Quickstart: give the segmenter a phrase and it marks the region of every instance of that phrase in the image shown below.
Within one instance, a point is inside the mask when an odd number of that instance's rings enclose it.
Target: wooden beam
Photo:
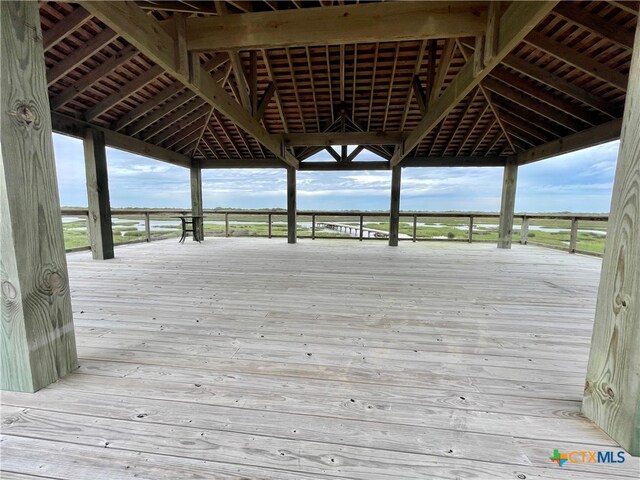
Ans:
[[[0,6],[0,58],[2,73],[0,77],[0,218],[0,237],[2,248],[0,259],[0,279],[2,294],[0,305],[0,389],[28,392],[34,392],[67,375],[78,366],[67,268],[51,128],[40,17],[37,1],[1,1]]]
[[[349,154],[348,154],[345,160],[347,162],[351,162],[364,150],[364,146],[359,145]]]
[[[535,47],[604,82],[612,85],[623,91],[627,90],[628,76],[612,68],[605,65],[583,53],[579,52],[574,48],[570,47],[548,37],[536,31],[532,31],[525,39],[526,42]]]
[[[503,167],[506,165],[507,157],[495,156],[429,156],[425,157],[410,157],[405,159],[402,163],[402,167],[436,167],[440,168],[445,167]]]
[[[326,146],[325,149],[337,162],[341,162],[342,159],[340,155],[330,146]]]
[[[193,160],[190,169],[191,206],[191,214],[195,217],[199,216],[202,218],[196,219],[194,218],[193,226],[195,230],[192,237],[194,241],[200,241],[204,240],[203,206],[202,183],[202,171],[200,161]]]
[[[144,87],[149,83],[164,73],[162,67],[156,65],[126,84],[119,87],[116,91],[94,106],[84,112],[84,118],[87,122],[93,120],[109,110],[122,101],[135,93]]]
[[[196,97],[193,101],[189,101],[160,120],[154,123],[143,131],[140,138],[146,141],[153,139],[153,143],[158,143],[178,132],[193,121],[193,115],[203,115],[205,108],[209,106],[201,99]],[[160,134],[165,131],[164,137]]]
[[[88,202],[88,226],[90,246],[94,260],[104,260],[114,258],[114,248],[109,191],[105,137],[103,131],[90,128],[85,131],[83,140],[86,182]]]
[[[180,82],[174,82],[171,86],[163,88],[158,94],[154,96],[153,101],[148,101],[142,103],[116,121],[111,125],[111,129],[115,131],[119,131],[131,123],[138,119],[170,98],[185,89],[184,85]]]
[[[517,103],[524,98],[524,105],[543,116],[575,131],[583,129],[586,123],[592,125],[597,124],[594,114],[585,108],[544,89],[537,88],[529,81],[511,72],[505,68],[498,66],[491,73],[491,78],[486,78],[482,83],[487,87],[494,77],[507,85],[520,90],[513,93],[511,89],[505,90],[511,94],[502,95]],[[502,92],[494,90],[497,94]],[[549,109],[547,105],[554,107]],[[535,98],[534,103],[530,102]]]
[[[125,130],[126,134],[132,136],[137,134],[175,110],[179,108],[196,96],[193,92],[187,90],[173,98],[173,99],[143,118],[133,123]]]
[[[254,117],[256,120],[260,121],[264,115],[265,112],[268,105],[276,92],[276,88],[274,82],[270,82],[257,104],[257,109],[255,110]]]
[[[327,8],[306,8],[298,10],[283,10],[272,12],[262,12],[187,19],[189,50],[210,51],[230,49],[235,50],[247,50],[265,48],[280,48],[306,46],[352,44],[463,37],[484,32],[485,26],[486,4],[471,2],[402,2],[391,4],[369,4],[338,6]]]
[[[551,121],[576,132],[583,129],[586,123],[576,119],[576,118],[537,100],[533,97],[520,91],[510,87],[506,84],[487,76],[482,83],[486,88],[511,101]]]
[[[71,117],[52,111],[51,116],[54,131],[63,134],[82,139],[87,128],[93,128],[103,132],[105,136],[105,144],[111,147],[132,153],[162,161],[175,165],[189,168],[191,159],[184,155],[113,131],[108,129],[87,123]]]
[[[295,133],[283,134],[276,136],[287,146],[321,146],[344,145],[396,145],[402,142],[403,136],[403,132],[328,132],[326,133]]]
[[[514,55],[507,55],[503,62],[504,64],[520,73],[563,93],[607,115],[612,118],[619,118],[622,114],[616,105],[609,102],[560,77],[553,73],[548,71]]]
[[[597,145],[618,139],[621,131],[622,119],[618,119],[606,123],[547,143],[522,152],[517,155],[518,164],[522,165],[531,163],[567,153]]]
[[[295,168],[298,166],[298,161],[290,152],[286,151],[281,143],[274,141],[264,127],[245,109],[231,98],[223,88],[199,64],[194,66],[188,78],[179,73],[175,59],[175,45],[172,38],[155,18],[151,17],[133,3],[125,2],[91,1],[83,4],[90,12],[112,28],[149,58],[199,96],[266,147],[274,155]],[[238,15],[221,16],[221,18],[234,17]],[[189,30],[189,19],[187,19],[187,27]]]
[[[615,43],[622,48],[633,49],[634,31],[630,30],[619,24],[588,11],[581,6],[564,2],[560,2],[556,7],[553,12],[572,23],[579,25],[587,29],[593,33]]]
[[[629,84],[623,120],[620,148],[615,175],[605,249],[597,298],[595,318],[583,398],[582,412],[633,456],[640,455],[640,327],[640,130],[640,83],[635,80]],[[640,28],[636,33],[629,78],[636,79],[640,76]]]
[[[436,74],[433,83],[430,88],[429,106],[440,96],[441,89],[446,78],[455,49],[455,40],[451,39],[444,40],[443,50],[439,59],[437,66]]]
[[[136,49],[132,46],[128,46],[106,61],[73,83],[64,90],[51,99],[50,104],[51,110],[56,110],[75,98],[77,95],[93,85],[124,63],[134,57],[137,53]]]
[[[415,97],[419,108],[422,115],[425,115],[427,110],[427,104],[428,100],[419,77],[418,75],[414,75],[412,81],[412,86]]]
[[[507,161],[504,169],[501,206],[498,239],[498,248],[505,249],[510,249],[512,242],[512,236],[516,191],[518,167],[518,163],[512,158]]]
[[[117,37],[117,33],[110,28],[106,28],[66,56],[59,62],[50,68],[47,72],[47,84],[52,85],[90,57],[110,43]]]
[[[287,166],[287,221],[288,243],[293,244],[297,243],[297,211],[296,174],[296,169]]]
[[[390,203],[389,232],[389,246],[398,246],[399,230],[399,216],[400,206],[401,180],[402,168],[398,165],[392,168],[391,180]]]
[[[431,106],[427,113],[419,123],[415,130],[410,133],[395,153],[391,161],[392,165],[396,165],[416,147],[448,114],[475,86],[479,84],[502,59],[521,42],[524,37],[551,11],[556,1],[539,2],[513,2],[500,18],[499,40],[497,53],[491,60],[480,72],[475,72],[473,62],[468,61],[444,92]]]
[[[90,14],[84,8],[77,8],[59,21],[49,29],[43,33],[43,42],[44,50],[47,51],[64,39],[71,33],[79,28],[90,19]]]

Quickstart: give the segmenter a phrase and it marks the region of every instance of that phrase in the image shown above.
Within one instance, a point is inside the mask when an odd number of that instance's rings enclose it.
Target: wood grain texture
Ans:
[[[191,164],[190,173],[191,201],[191,214],[194,216],[203,216],[202,178],[202,170],[199,161],[195,160]],[[193,224],[195,232],[193,234],[193,241],[202,241],[204,238],[203,218],[195,219]]]
[[[559,468],[548,460],[554,448],[616,450],[615,442],[579,413],[600,264],[600,259],[517,245],[508,253],[487,244],[402,243],[396,250],[375,242],[300,240],[295,249],[282,240],[239,238],[221,239],[178,245],[173,240],[123,247],[113,262],[93,262],[88,252],[69,255],[81,368],[77,372],[35,395],[5,392],[2,397],[3,470],[62,478],[119,478],[133,476],[164,478],[353,478],[368,479],[399,478],[473,478],[624,479],[637,477],[637,458],[604,470],[597,464],[577,464]]]
[[[88,226],[90,246],[94,259],[103,260],[114,258],[114,248],[109,189],[105,137],[103,132],[95,129],[87,129],[83,139],[85,170],[88,204]]]
[[[511,248],[513,232],[513,225],[517,184],[518,165],[515,159],[510,159],[507,163],[504,169],[502,191],[500,216],[498,238],[498,248],[507,249]]]
[[[4,390],[35,391],[55,381],[77,367],[75,341],[57,185],[39,14],[37,2],[0,2],[1,35],[0,54],[2,65],[0,101],[1,128],[0,183],[1,230],[2,252],[0,264],[2,305],[1,316],[0,354],[2,362],[0,387]]]
[[[295,168],[289,167],[287,169],[287,233],[288,243],[293,244],[297,243],[297,185],[296,178],[297,176]]]
[[[622,127],[621,140],[614,183],[609,224],[598,297],[593,335],[584,395],[583,412],[605,431],[634,455],[640,455],[640,347],[640,240],[640,82],[630,81]],[[630,78],[635,79],[640,78],[640,29],[636,34]]]
[[[402,170],[400,166],[396,166],[392,168],[390,195],[390,203],[389,226],[389,246],[398,246],[399,228],[399,215],[400,207],[401,185],[401,180]]]

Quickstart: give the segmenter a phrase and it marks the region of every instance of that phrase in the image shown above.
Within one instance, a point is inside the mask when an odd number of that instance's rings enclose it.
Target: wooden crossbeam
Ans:
[[[340,155],[330,146],[326,146],[325,149],[337,162],[342,162],[342,159]]]
[[[84,114],[85,120],[90,121],[100,116],[128,97],[132,95],[144,87],[163,73],[162,67],[156,65],[140,75],[130,82],[120,87],[113,93],[93,107],[87,110]]]
[[[343,145],[395,145],[400,144],[403,138],[402,132],[329,132],[325,133],[292,133],[279,135],[286,146],[320,146]]]
[[[275,141],[262,125],[244,108],[232,99],[224,89],[196,62],[191,62],[189,75],[181,74],[176,61],[176,45],[171,35],[167,33],[158,20],[148,15],[134,4],[127,2],[90,1],[81,3],[84,7],[133,45],[145,55],[199,96],[266,147],[270,152],[291,166],[298,167],[298,161],[291,153],[285,150],[282,143]]]
[[[438,63],[435,77],[433,83],[430,87],[430,91],[429,104],[432,104],[440,95],[441,89],[446,78],[455,49],[455,40],[447,39],[444,44],[443,50]]]
[[[171,164],[188,168],[191,163],[191,159],[185,155],[143,141],[102,127],[96,126],[80,120],[56,112],[52,112],[53,131],[77,138],[83,138],[86,130],[90,128],[104,132],[105,140],[106,145],[118,149],[143,156],[166,162]]]
[[[628,80],[627,75],[623,74],[616,70],[601,63],[585,54],[578,51],[574,48],[570,47],[548,37],[536,31],[532,31],[525,39],[526,42],[539,49],[604,82],[613,85],[622,91],[626,91]]]
[[[551,10],[557,2],[553,1],[539,2],[513,2],[500,18],[499,39],[496,55],[478,71],[473,61],[468,61],[448,87],[430,107],[427,113],[419,123],[415,130],[410,133],[393,155],[391,162],[392,166],[397,165],[422,141],[473,88],[479,84],[502,59],[520,43],[523,39]]]
[[[51,28],[43,33],[43,44],[45,51],[50,49],[89,20],[90,16],[89,12],[82,8],[77,8],[72,12],[58,22]]]
[[[119,35],[113,30],[107,27],[88,41],[65,57],[63,60],[56,64],[47,71],[47,84],[51,85],[63,77],[98,51],[115,39]]]
[[[595,127],[590,128],[563,138],[558,139],[522,152],[517,155],[517,160],[520,165],[531,163],[551,157],[612,141],[618,139],[620,135],[622,123],[622,119],[616,119]]]
[[[472,168],[487,167],[504,167],[509,157],[497,156],[487,156],[481,157],[475,156],[457,157],[430,156],[426,157],[414,157],[406,159],[406,165],[403,161],[402,168],[449,168],[468,167]],[[299,171],[361,171],[390,170],[390,165],[388,161],[365,161],[343,162],[313,162],[305,161],[300,164]],[[277,159],[269,158],[265,159],[259,158],[252,158],[237,157],[226,159],[213,159],[203,160],[201,164],[202,168],[213,169],[273,168],[286,168],[285,164]]]
[[[51,110],[56,110],[75,98],[78,94],[95,84],[102,78],[135,56],[137,52],[133,46],[127,46],[108,60],[101,64],[86,75],[83,76],[50,100],[50,106]]]
[[[306,8],[298,10],[285,10],[187,19],[189,50],[204,51],[227,50],[243,50],[314,45],[331,45],[431,39],[461,37],[483,33],[485,28],[486,4],[473,2],[396,2],[388,4],[384,3],[341,6],[329,8]]]
[[[616,105],[603,99],[564,79],[555,74],[514,55],[507,55],[503,61],[504,64],[520,73],[563,93],[605,114],[614,119],[619,117],[621,113]]]
[[[415,95],[418,106],[422,115],[425,115],[427,110],[427,104],[428,100],[421,82],[418,75],[414,75],[412,81],[412,86],[414,95]]]

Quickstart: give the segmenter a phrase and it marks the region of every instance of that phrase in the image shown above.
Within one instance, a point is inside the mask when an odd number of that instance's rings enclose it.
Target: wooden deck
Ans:
[[[92,261],[88,252],[68,255],[80,366],[76,373],[36,394],[2,393],[2,478],[54,477],[63,479],[186,478],[380,478],[569,479],[638,478],[639,461],[628,456],[624,464],[566,464],[561,468],[549,460],[554,450],[618,450],[614,442],[579,413],[601,260],[531,246],[505,251],[488,244],[404,243],[393,249],[380,242],[303,240],[293,246],[281,240],[231,238],[179,245],[173,240],[117,248],[115,261]]]

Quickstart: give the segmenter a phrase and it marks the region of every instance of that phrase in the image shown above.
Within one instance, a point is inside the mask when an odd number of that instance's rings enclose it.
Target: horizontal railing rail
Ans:
[[[519,243],[563,249],[573,253],[601,255],[601,252],[577,249],[580,230],[579,222],[608,222],[608,215],[601,214],[551,213],[516,213],[513,218],[520,223]],[[469,242],[496,241],[474,238],[474,234],[485,233],[478,230],[484,224],[475,222],[479,219],[499,219],[500,213],[475,211],[454,212],[406,211],[400,213],[400,220],[411,225],[410,233],[403,233],[400,239],[404,241],[462,241]],[[389,238],[382,228],[371,228],[365,224],[365,219],[378,218],[388,218],[390,212],[380,211],[341,211],[301,210],[297,212],[298,217],[308,217],[310,222],[309,233],[300,237],[314,239],[320,236],[317,232],[319,223],[326,230],[342,231],[350,235],[329,235],[325,231],[321,238],[336,239],[372,240]],[[144,237],[129,241],[118,241],[118,245],[150,241],[174,236],[177,232],[153,232],[151,220],[165,220],[192,213],[189,209],[164,209],[125,208],[110,210],[113,218],[137,217],[144,221]],[[274,217],[286,217],[286,210],[266,210],[262,209],[246,210],[220,209],[205,209],[203,213],[205,222],[214,215],[224,220],[222,235],[226,237],[231,236],[230,217],[265,216],[265,222],[254,220],[254,224],[267,224],[266,233],[253,233],[257,237],[283,237],[287,235],[274,233]],[[465,220],[466,228],[466,236],[450,235],[445,238],[420,237],[418,219],[446,219],[457,218]],[[530,229],[547,227],[532,226],[531,223],[540,220],[556,220],[569,222],[569,229],[557,228],[558,232],[568,231],[569,236],[565,247],[532,240],[536,235]],[[80,208],[62,208],[62,217],[81,217],[88,218],[88,209]],[[326,219],[355,219],[349,223],[331,222]],[[89,249],[89,245],[66,249],[70,251]],[[464,233],[465,230],[459,230],[455,233]],[[602,238],[606,233],[606,228],[602,233]]]

